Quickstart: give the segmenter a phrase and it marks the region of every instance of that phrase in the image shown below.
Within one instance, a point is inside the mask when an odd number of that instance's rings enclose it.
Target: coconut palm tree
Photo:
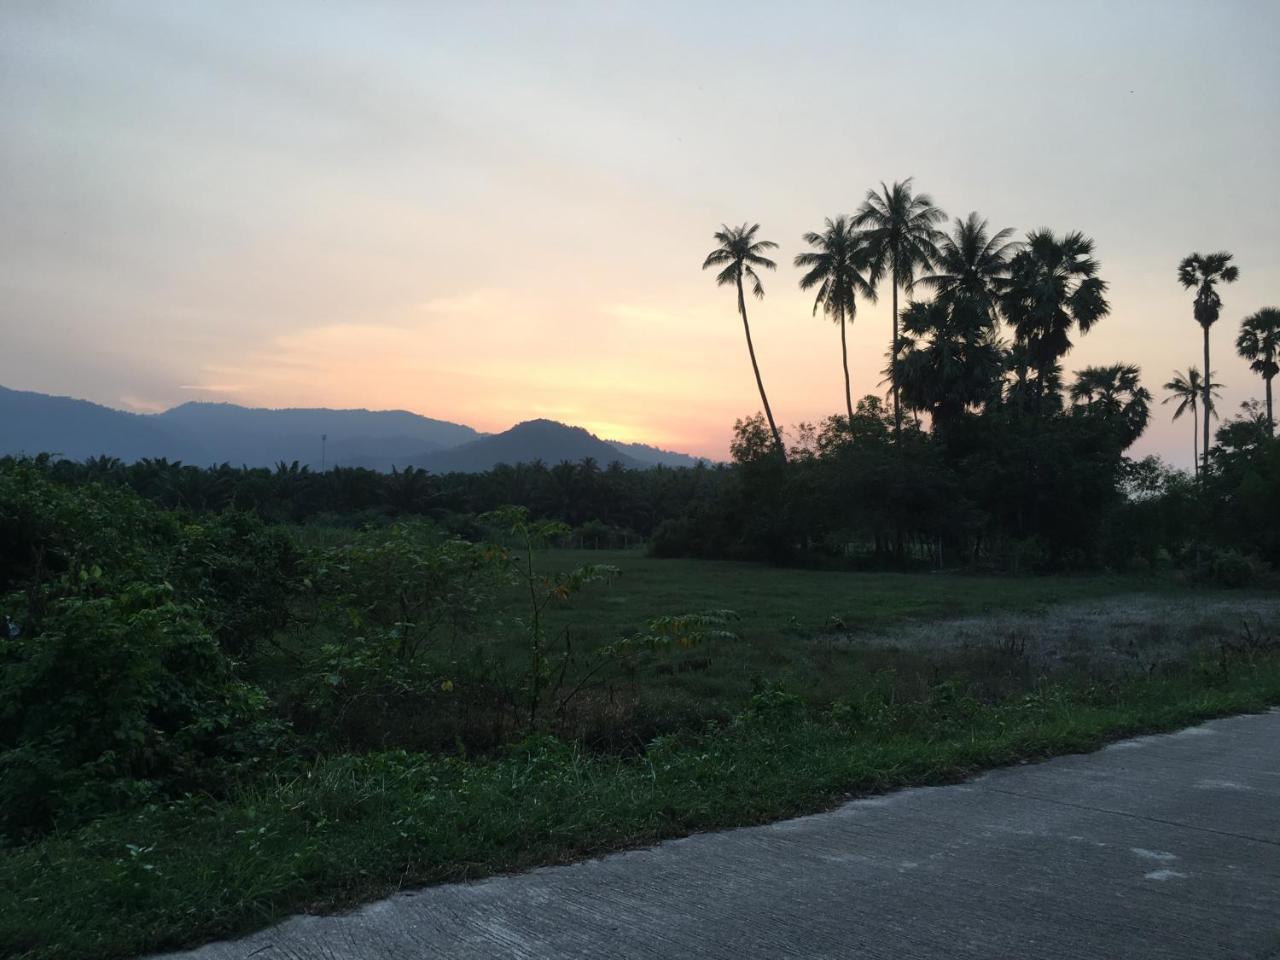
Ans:
[[[1075,408],[1082,413],[1098,416],[1119,424],[1125,448],[1131,445],[1144,431],[1149,419],[1150,392],[1140,384],[1140,369],[1137,365],[1120,363],[1102,367],[1087,367],[1077,372],[1076,379],[1071,388],[1070,395]]]
[[[853,413],[845,325],[852,322],[856,314],[856,296],[860,295],[874,302],[877,294],[865,275],[868,265],[867,254],[860,237],[845,215],[834,219],[826,218],[824,232],[808,232],[801,239],[816,249],[796,255],[794,265],[808,270],[799,282],[802,290],[818,287],[813,309],[815,316],[819,306],[840,327],[842,358],[848,418],[852,421]]]
[[[1050,371],[1073,346],[1070,336],[1073,327],[1083,334],[1110,311],[1105,295],[1107,284],[1097,276],[1098,262],[1093,256],[1093,240],[1075,231],[1056,238],[1051,231],[1042,229],[1029,233],[1024,247],[1011,259],[1009,282],[1002,298],[1003,312],[1013,327],[1017,342],[1024,346],[1020,360],[1036,371],[1037,381],[1031,396],[1031,407],[1041,413]]]
[[[880,192],[871,189],[853,219],[854,228],[862,230],[870,259],[869,281],[874,287],[888,274],[892,285],[892,329],[890,367],[896,436],[902,431],[897,370],[899,335],[898,290],[910,293],[918,270],[930,268],[937,254],[937,244],[942,236],[936,225],[946,219],[945,213],[935,206],[927,194],[913,194],[911,177],[890,187],[882,182]]]
[[[952,235],[943,235],[938,241],[933,273],[920,278],[919,282],[932,289],[938,301],[951,306],[963,303],[971,304],[994,325],[1001,296],[1008,287],[1009,261],[1021,245],[1009,240],[1014,231],[1010,228],[999,230],[994,235],[989,232],[988,221],[971,212],[965,220],[955,219]]]
[[[716,278],[717,286],[736,285],[738,309],[742,320],[751,363],[764,409],[778,454],[785,463],[786,452],[766,394],[753,346],[745,303],[743,283],[744,277],[751,281],[753,294],[758,300],[764,297],[764,288],[755,268],[776,269],[776,263],[762,255],[763,251],[776,248],[777,244],[771,241],[755,239],[760,224],[749,225],[745,223],[737,227],[722,226],[713,236],[719,245],[708,254],[702,266],[703,271],[712,267],[722,267]]]
[[[1179,282],[1187,289],[1196,288],[1194,303],[1194,317],[1203,330],[1204,368],[1210,371],[1210,351],[1209,330],[1219,317],[1222,301],[1217,289],[1218,283],[1233,283],[1239,276],[1239,268],[1232,264],[1233,255],[1225,250],[1205,255],[1194,253],[1181,260],[1178,270]],[[1208,470],[1209,422],[1207,415],[1203,427],[1201,454],[1204,468]],[[1208,377],[1203,385],[1202,403],[1206,411],[1210,404],[1208,393]]]
[[[1272,399],[1272,380],[1280,370],[1280,308],[1267,307],[1242,320],[1241,330],[1236,342],[1237,351],[1241,357],[1250,361],[1251,369],[1260,374],[1264,380],[1265,394],[1265,408],[1269,434],[1274,436],[1275,424]]]
[[[1192,364],[1185,373],[1175,370],[1173,378],[1162,387],[1171,394],[1163,400],[1162,404],[1178,401],[1172,420],[1178,419],[1189,408],[1193,417],[1193,474],[1199,476],[1199,460],[1198,439],[1199,435],[1198,416],[1199,407],[1204,398],[1204,387],[1199,369]],[[1221,385],[1217,383],[1210,383],[1209,388],[1210,405],[1206,412],[1206,421],[1211,413],[1216,419],[1218,415],[1212,400],[1218,396]]]

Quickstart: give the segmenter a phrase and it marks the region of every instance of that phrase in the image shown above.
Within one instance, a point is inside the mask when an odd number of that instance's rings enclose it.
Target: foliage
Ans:
[[[1134,364],[1113,364],[1101,367],[1087,367],[1078,372],[1070,393],[1075,413],[1097,418],[1115,430],[1123,449],[1131,446],[1143,433],[1149,421],[1151,393],[1140,384],[1140,369]]]
[[[291,604],[305,587],[306,562],[294,539],[283,529],[265,524],[253,513],[231,510],[184,524],[175,553],[173,577],[181,580],[190,594],[203,598],[202,618],[221,646],[235,657],[252,653],[258,644],[268,641],[291,623]]]
[[[1047,230],[1037,230],[1029,234],[1024,245],[1011,260],[1009,281],[1003,292],[1002,309],[1022,350],[1019,361],[1018,379],[1026,382],[1028,368],[1036,374],[1026,402],[1037,415],[1043,412],[1055,365],[1072,347],[1071,332],[1074,328],[1084,335],[1111,310],[1105,296],[1107,285],[1098,275],[1099,263],[1093,256],[1095,242],[1079,232],[1070,232],[1060,237]]]
[[[1280,370],[1280,308],[1267,307],[1243,319],[1236,343],[1237,351],[1242,358],[1249,360],[1251,369],[1262,377],[1264,384],[1265,401],[1269,430],[1274,434],[1275,424],[1272,396],[1272,381]]]
[[[395,656],[404,661],[416,661],[427,646],[443,635],[453,642],[474,626],[483,608],[491,599],[500,572],[507,559],[504,551],[490,544],[470,542],[444,534],[431,523],[419,520],[397,522],[386,528],[363,532],[350,542],[320,554],[316,574],[317,584],[332,617],[346,622],[356,632],[371,628],[385,632]]]
[[[549,639],[545,616],[551,605],[564,602],[591,584],[610,581],[620,573],[616,567],[600,564],[584,565],[565,572],[541,573],[534,568],[534,547],[569,533],[565,525],[552,521],[531,521],[526,511],[517,507],[509,507],[484,518],[515,537],[524,554],[512,566],[513,575],[528,597],[527,616],[521,622],[527,641],[528,664],[523,683],[526,697],[528,727],[533,729],[545,696],[558,692],[563,683],[572,652],[568,629],[564,628],[561,637],[565,646],[557,676],[549,654]],[[558,705],[558,712],[563,712],[566,702],[563,698]]]
[[[0,681],[0,832],[12,838],[59,823],[66,825],[162,796],[202,789],[216,789],[238,767],[269,753],[277,730],[264,719],[265,698],[261,691],[237,677],[233,667],[188,609],[174,603],[165,589],[136,585],[113,597],[61,598],[51,604],[36,633],[0,641],[3,677]]]
[[[1223,713],[1262,709],[1280,701],[1280,671],[1273,652],[1261,647],[1243,654],[1105,683],[1045,683],[987,702],[968,686],[943,680],[912,701],[896,700],[878,676],[823,711],[776,684],[766,682],[730,721],[687,736],[660,738],[633,757],[591,754],[542,735],[497,756],[471,760],[394,751],[322,759],[269,776],[222,803],[188,801],[148,808],[45,841],[0,859],[0,952],[44,960],[108,960],[235,934],[305,908],[351,904],[419,884],[476,878],[706,830],[721,829],[819,810],[850,796],[910,785],[951,782],[988,767],[1094,748],[1112,738],[1175,728]]]

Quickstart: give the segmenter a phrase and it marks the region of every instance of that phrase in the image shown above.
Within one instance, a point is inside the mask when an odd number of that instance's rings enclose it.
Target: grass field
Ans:
[[[858,573],[782,568],[743,562],[653,559],[638,551],[548,550],[537,555],[535,562],[545,570],[563,570],[586,564],[609,564],[621,571],[612,583],[594,586],[552,610],[551,624],[570,628],[577,671],[589,668],[591,649],[640,630],[652,617],[720,610],[734,611],[736,640],[714,642],[677,658],[673,672],[640,671],[617,685],[599,735],[611,740],[616,726],[631,727],[649,735],[737,710],[761,679],[776,681],[818,703],[832,702],[876,672],[893,671],[900,683],[911,684],[938,671],[938,656],[920,656],[910,647],[883,643],[850,645],[842,640],[914,627],[936,633],[952,620],[1015,612],[1037,617],[1054,605],[1138,596],[1157,601],[1178,596],[1179,586],[1168,577],[1098,576],[1015,577],[951,574]],[[951,667],[1004,691],[1008,662],[993,663],[985,654],[958,656],[951,652]],[[497,640],[494,647],[519,658],[519,638],[515,630]],[[592,739],[597,720],[587,716],[570,733]],[[522,613],[521,597],[513,595],[505,608],[512,619]]]
[[[227,795],[156,804],[0,853],[0,956],[52,960],[124,957],[260,927],[289,912],[350,904],[415,884],[465,879],[819,809],[848,796],[913,784],[950,781],[998,764],[1093,748],[1109,739],[1280,703],[1280,608],[1276,594],[1196,591],[1161,577],[1012,578],[942,574],[870,574],[778,569],[750,564],[653,560],[634,552],[547,551],[536,558],[547,570],[602,562],[620,567],[619,578],[575,596],[552,615],[556,626],[570,626],[576,670],[585,670],[594,648],[633,632],[655,615],[734,609],[736,637],[673,653],[698,667],[609,674],[576,720],[480,755],[385,748],[291,757]],[[499,603],[503,626],[484,642],[516,661],[520,658],[519,596],[512,594]],[[1047,638],[1041,651],[1100,645],[1135,657],[1036,658],[1036,638]],[[1237,614],[1257,616],[1257,630],[1242,634]],[[1191,639],[1171,646],[1162,641],[1180,629]]]
[[[736,611],[748,625],[751,636],[761,641],[822,633],[835,618],[852,630],[871,630],[910,620],[932,620],[975,615],[1000,610],[1037,610],[1054,603],[1141,592],[1167,594],[1179,589],[1170,578],[1158,576],[1087,576],[1021,577],[940,573],[931,574],[857,573],[774,567],[755,563],[679,559],[658,560],[637,551],[547,550],[537,554],[537,563],[550,570],[591,563],[612,564],[622,571],[615,583],[574,601],[569,608],[575,620],[601,636],[636,629],[646,618],[667,613],[727,608]]]

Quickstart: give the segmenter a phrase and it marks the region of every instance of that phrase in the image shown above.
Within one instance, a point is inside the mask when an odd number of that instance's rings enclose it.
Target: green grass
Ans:
[[[47,959],[121,957],[246,931],[298,910],[355,903],[408,885],[471,878],[654,841],[695,831],[743,825],[822,808],[847,796],[907,785],[950,781],[998,764],[1094,748],[1111,737],[1178,727],[1212,716],[1259,709],[1280,702],[1280,656],[1269,654],[1230,664],[1188,665],[1102,684],[1052,683],[992,704],[972,699],[956,684],[940,684],[925,701],[897,705],[869,683],[831,710],[807,710],[789,696],[761,695],[729,725],[656,742],[641,756],[592,755],[550,738],[527,741],[496,757],[474,760],[399,753],[330,758],[282,772],[222,802],[194,799],[116,817],[0,855],[0,955]]]
[[[1034,610],[1054,603],[1138,592],[1171,592],[1175,583],[1166,577],[1104,575],[1047,577],[976,575],[942,572],[930,574],[862,573],[785,568],[744,562],[649,558],[640,551],[551,550],[538,553],[537,564],[552,571],[595,562],[618,566],[623,575],[612,585],[573,602],[573,622],[586,625],[590,632],[604,634],[624,632],[659,614],[731,608],[742,616],[753,636],[763,639],[821,632],[834,617],[851,629],[875,629],[909,619],[937,619],[984,614],[998,610]]]
[[[644,671],[625,679],[626,693],[635,703],[619,721],[655,733],[718,716],[742,703],[758,677],[784,681],[819,703],[833,699],[850,689],[869,668],[893,667],[903,674],[934,672],[925,658],[889,651],[872,659],[813,642],[815,637],[838,630],[873,630],[913,621],[930,621],[1008,611],[1040,611],[1056,603],[1139,593],[1171,594],[1177,587],[1169,577],[1101,576],[1010,577],[936,573],[859,573],[787,568],[745,562],[653,559],[638,551],[548,550],[536,555],[537,567],[549,571],[596,563],[617,566],[622,574],[611,584],[592,587],[549,614],[552,627],[570,626],[577,669],[587,669],[592,648],[638,631],[656,616],[728,609],[740,616],[733,628],[740,639],[690,651],[688,657],[706,661],[704,668],[670,675]],[[514,665],[523,656],[522,639],[514,628],[492,646]],[[504,606],[510,619],[522,614],[519,595],[513,595]],[[584,728],[573,732],[591,736],[594,731]]]

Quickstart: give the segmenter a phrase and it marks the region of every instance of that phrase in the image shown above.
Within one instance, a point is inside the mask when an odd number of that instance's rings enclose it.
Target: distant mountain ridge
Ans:
[[[261,465],[297,461],[314,466],[357,463],[364,460],[404,457],[420,452],[456,446],[481,436],[471,427],[425,417],[405,411],[372,411],[361,409],[292,408],[281,409],[249,408],[227,403],[189,402],[154,416],[155,420],[176,436],[199,435],[215,461]]]
[[[626,468],[637,469],[652,465],[631,457],[582,428],[544,419],[521,422],[505,432],[474,440],[454,448],[429,453],[412,461],[411,465],[423,467],[434,473],[461,472],[483,472],[503,463],[507,464],[594,460],[603,468],[616,461]]]
[[[385,470],[414,465],[436,472],[488,470],[499,463],[578,461],[590,457],[604,467],[615,461],[632,470],[658,465],[693,466],[698,459],[647,445],[605,441],[583,429],[547,420],[529,420],[499,434],[486,435],[468,426],[399,410],[303,408],[251,408],[228,403],[188,402],[158,414],[137,414],[82,400],[0,387],[0,455],[46,452],[77,460],[105,454],[129,462],[144,458],[164,458],[202,465],[228,462],[234,465],[265,466],[294,461],[316,468],[339,465]]]

